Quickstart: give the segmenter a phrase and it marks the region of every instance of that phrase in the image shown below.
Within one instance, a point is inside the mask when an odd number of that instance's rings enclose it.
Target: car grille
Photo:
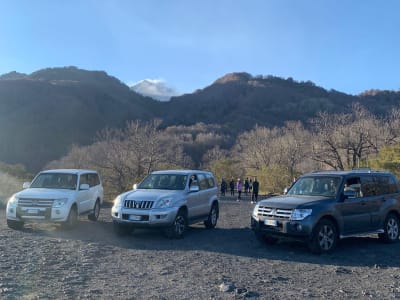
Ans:
[[[154,201],[147,201],[129,200],[125,200],[124,203],[124,208],[144,209],[150,209],[153,207]]]
[[[51,208],[53,204],[54,200],[55,199],[42,199],[24,198],[19,198],[18,201],[18,206],[23,207],[38,207]]]
[[[290,218],[292,214],[292,209],[270,208],[272,207],[263,206],[259,206],[258,210],[258,214],[259,216],[268,217],[272,218],[271,217],[279,219],[290,219]]]

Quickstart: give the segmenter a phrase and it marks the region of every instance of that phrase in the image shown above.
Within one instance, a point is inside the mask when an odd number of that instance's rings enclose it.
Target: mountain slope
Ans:
[[[254,77],[246,73],[234,73],[226,75],[207,87],[194,93],[172,98],[166,123],[171,124],[179,120],[184,124],[189,124],[200,121],[207,123],[220,123],[229,125],[234,131],[251,128],[256,124],[268,126],[279,126],[289,120],[298,120],[305,121],[314,116],[320,111],[341,112],[349,108],[353,102],[360,101],[360,98],[333,91],[329,92],[322,88],[316,86],[310,82],[296,82],[291,79],[284,79],[271,76],[265,77]]]
[[[151,106],[156,102],[143,97],[133,92],[125,85],[103,72],[85,71],[72,67],[41,70],[30,75],[14,77],[4,76],[0,81],[0,140],[5,142],[0,149],[0,160],[12,163],[24,163],[31,171],[42,167],[44,163],[57,158],[66,153],[72,144],[87,144],[93,142],[96,132],[106,127],[122,127],[127,120],[153,118]]]
[[[400,108],[400,93],[393,91],[368,91],[357,96],[349,95],[332,90],[328,91],[310,82],[302,82],[270,76],[253,76],[247,73],[230,73],[218,79],[210,85],[191,94],[174,97],[169,102],[162,102],[137,94],[117,79],[101,71],[87,71],[72,67],[43,69],[28,75],[15,72],[0,75],[0,160],[9,163],[22,163],[31,171],[36,171],[42,168],[44,164],[67,153],[73,144],[85,145],[93,142],[97,132],[106,127],[123,127],[128,120],[141,120],[148,121],[154,118],[162,118],[164,128],[171,125],[191,125],[201,122],[208,124],[217,124],[222,133],[229,134],[231,140],[244,131],[253,128],[256,124],[269,127],[283,125],[286,121],[295,120],[306,122],[322,111],[333,113],[348,112],[354,102],[360,102],[374,114],[384,115],[393,108]]]

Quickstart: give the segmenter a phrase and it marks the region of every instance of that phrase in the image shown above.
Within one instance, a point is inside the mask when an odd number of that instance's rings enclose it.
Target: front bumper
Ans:
[[[295,221],[276,219],[257,219],[252,216],[251,219],[251,226],[252,230],[263,233],[270,236],[281,237],[285,237],[299,239],[305,239],[311,236],[313,227],[311,218],[308,217],[303,220],[299,221]]]
[[[132,225],[135,227],[163,227],[167,226],[172,225],[178,212],[179,208],[177,207],[158,209],[129,209],[125,208],[117,209],[113,207],[111,213],[113,222]]]
[[[64,207],[60,208],[46,207],[28,206],[24,207],[18,206],[16,207],[7,207],[6,214],[6,218],[9,220],[21,221],[26,222],[26,221],[51,222],[64,222],[68,219],[69,210]]]

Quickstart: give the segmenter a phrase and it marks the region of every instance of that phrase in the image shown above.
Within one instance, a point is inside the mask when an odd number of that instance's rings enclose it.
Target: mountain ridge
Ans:
[[[163,128],[174,125],[189,126],[202,122],[208,124],[217,124],[233,139],[239,134],[258,125],[269,127],[281,126],[288,121],[301,121],[305,123],[322,111],[330,113],[344,113],[350,110],[353,103],[358,102],[365,106],[374,114],[383,115],[393,108],[400,108],[400,92],[370,90],[355,96],[333,90],[327,90],[309,81],[296,81],[291,78],[286,79],[270,75],[264,76],[254,76],[245,72],[237,72],[225,74],[207,86],[192,93],[173,97],[167,102],[161,102],[134,92],[124,83],[103,71],[91,71],[79,69],[75,67],[41,69],[30,74],[25,74],[14,71],[0,76],[0,140],[5,141],[0,149],[0,160],[9,163],[22,163],[30,170],[36,171],[49,161],[66,154],[73,144],[84,145],[94,142],[98,131],[108,127],[123,128],[127,121],[136,120],[148,121],[155,118],[161,119]]]

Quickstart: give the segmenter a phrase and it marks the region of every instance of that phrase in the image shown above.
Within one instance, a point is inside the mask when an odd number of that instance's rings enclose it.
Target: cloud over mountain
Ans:
[[[146,79],[135,83],[131,87],[131,89],[140,94],[146,96],[156,99],[160,101],[169,101],[171,97],[180,95],[172,88],[167,86],[166,82],[164,80],[156,79]]]

